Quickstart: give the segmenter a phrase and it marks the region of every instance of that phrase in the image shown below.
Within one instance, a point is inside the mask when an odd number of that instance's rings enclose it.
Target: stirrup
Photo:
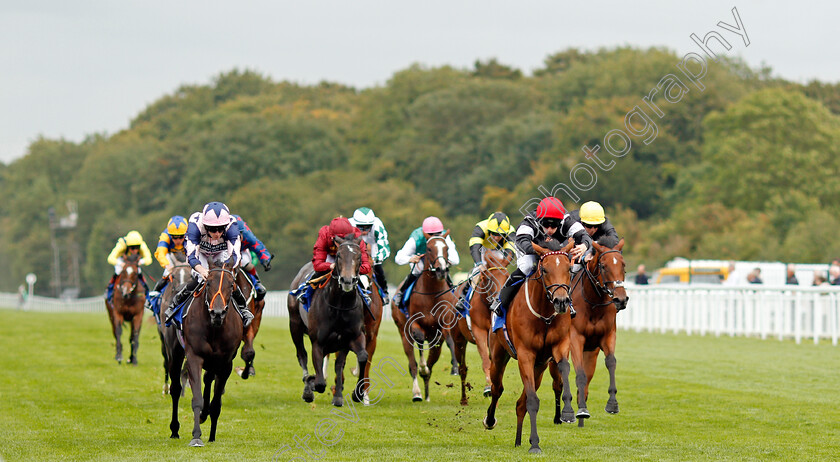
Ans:
[[[501,301],[498,299],[494,299],[490,307],[490,310],[497,315],[496,316],[501,318],[503,316],[503,312],[501,306]]]
[[[460,298],[459,298],[455,305],[456,309],[460,311],[469,311],[469,307],[466,302],[466,300],[462,297]]]
[[[246,309],[243,309],[239,311],[242,315],[243,319],[243,326],[244,328],[248,328],[251,322],[254,318],[254,315],[250,311]]]
[[[402,302],[403,293],[402,291],[398,291],[392,298],[392,302],[398,306],[400,306]]]

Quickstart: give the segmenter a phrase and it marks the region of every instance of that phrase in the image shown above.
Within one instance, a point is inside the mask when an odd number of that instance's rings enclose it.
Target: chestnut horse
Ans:
[[[253,364],[255,354],[255,350],[253,346],[253,341],[259,330],[263,311],[265,304],[265,299],[256,301],[256,293],[252,282],[249,276],[248,277],[241,268],[237,272],[237,284],[242,289],[242,293],[246,295],[246,301],[254,318],[245,331],[241,353],[241,359],[246,363],[241,373],[242,379],[246,380],[251,376],[255,375],[255,370]]]
[[[105,302],[116,343],[116,351],[115,360],[120,364],[123,359],[121,338],[123,322],[131,322],[131,333],[130,337],[131,351],[129,361],[131,365],[137,365],[137,351],[139,347],[139,337],[142,323],[145,300],[144,290],[139,281],[139,255],[125,255],[124,260],[125,265],[115,281],[112,299]]]
[[[324,285],[313,293],[309,313],[302,313],[300,303],[289,295],[290,329],[304,375],[304,401],[311,402],[314,398],[313,390],[322,394],[326,389],[324,358],[330,353],[336,353],[335,366],[336,378],[332,404],[338,407],[343,406],[344,368],[348,352],[352,350],[357,356],[359,371],[367,370],[368,355],[364,325],[364,302],[357,290],[360,277],[361,255],[360,238],[347,238],[335,237],[337,248],[334,270],[326,276]],[[303,343],[304,332],[309,336],[312,349],[312,359],[315,375],[309,375],[307,356]],[[363,400],[364,377],[360,376],[352,395],[354,401],[359,402]],[[312,268],[310,262],[302,268],[296,277],[292,287],[296,289]]]
[[[409,370],[413,379],[412,401],[422,401],[421,391],[417,380],[418,366],[414,353],[415,345],[420,353],[419,372],[425,383],[425,399],[430,402],[429,391],[429,383],[433,366],[439,359],[443,340],[452,341],[450,330],[456,324],[458,315],[454,307],[456,299],[449,285],[447,276],[449,271],[448,246],[445,239],[449,231],[442,235],[432,236],[424,233],[426,240],[426,251],[423,256],[424,270],[415,282],[413,291],[409,299],[408,317],[401,311],[395,302],[391,303],[392,316],[400,333],[404,350],[409,362]],[[429,349],[428,362],[424,358],[424,352]],[[428,342],[428,347],[424,347],[424,342]]]
[[[534,276],[528,277],[509,307],[506,321],[507,331],[515,351],[510,351],[502,330],[490,334],[491,356],[492,360],[491,373],[492,388],[490,405],[483,423],[488,430],[496,426],[495,412],[498,401],[504,389],[502,380],[506,366],[512,355],[517,355],[520,374],[524,388],[516,404],[517,422],[515,446],[520,446],[523,422],[526,410],[530,417],[531,427],[529,453],[541,453],[536,425],[539,400],[537,393],[544,371],[552,359],[557,363],[563,383],[568,383],[571,320],[568,309],[571,305],[570,290],[570,273],[571,259],[569,252],[575,243],[570,243],[558,252],[533,245],[540,259]],[[574,422],[571,404],[571,393],[566,386],[562,397],[564,404],[564,421]]]
[[[209,274],[206,282],[197,289],[182,322],[184,345],[183,350],[177,340],[172,338],[177,333],[174,327],[166,327],[167,348],[171,348],[169,371],[171,381],[170,394],[172,402],[171,438],[179,438],[178,403],[181,393],[181,385],[179,379],[184,358],[187,366],[190,386],[193,394],[192,407],[194,414],[194,424],[190,446],[203,446],[200,425],[210,415],[211,421],[210,443],[214,441],[226,383],[232,371],[234,358],[243,338],[243,328],[242,319],[235,309],[229,310],[233,304],[232,293],[236,285],[235,267],[229,263],[222,264],[210,263]],[[202,370],[206,371],[204,375],[204,389],[202,397],[201,388]],[[216,381],[211,402],[211,385]]]
[[[452,329],[452,335],[456,351],[455,355],[459,365],[459,374],[461,378],[461,405],[467,405],[466,384],[467,367],[465,361],[467,342],[475,344],[482,361],[482,368],[485,374],[485,387],[483,393],[485,397],[490,396],[491,391],[490,368],[491,364],[488,345],[488,339],[491,326],[491,315],[490,306],[499,293],[509,275],[507,268],[514,255],[506,257],[498,251],[490,251],[485,253],[483,258],[487,269],[476,275],[476,280],[472,282],[474,293],[471,298],[469,315],[470,321],[469,326],[466,318],[460,316],[456,328]],[[456,292],[456,297],[460,297],[466,285],[461,285]]]
[[[575,369],[579,408],[577,417],[579,426],[583,426],[584,419],[589,417],[586,405],[590,383],[594,374],[599,353],[603,350],[610,379],[608,391],[609,397],[605,410],[613,415],[619,411],[616,395],[615,372],[616,318],[617,312],[625,308],[629,299],[623,285],[625,276],[625,264],[621,250],[624,244],[623,238],[613,249],[594,242],[595,254],[575,278],[572,294],[577,316],[572,320],[571,341],[571,359]],[[559,397],[562,384],[558,383],[559,378],[553,372],[555,395]]]

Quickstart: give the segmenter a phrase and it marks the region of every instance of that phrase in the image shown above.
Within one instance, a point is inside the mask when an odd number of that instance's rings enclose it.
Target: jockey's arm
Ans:
[[[329,272],[332,268],[326,260],[329,253],[329,249],[332,243],[328,231],[324,227],[319,232],[318,238],[313,248],[313,256],[312,260],[313,268],[316,272]]]
[[[454,266],[460,264],[460,257],[456,248],[454,241],[447,235],[446,240],[448,247],[448,255],[449,263]]]
[[[144,266],[148,266],[152,264],[153,260],[150,250],[145,242],[142,242],[140,251],[141,253],[141,257],[140,264]]]
[[[125,242],[123,238],[119,238],[116,245],[112,250],[107,258],[107,262],[111,265],[116,265],[118,261],[118,258],[122,256],[126,252],[126,247]]]
[[[160,235],[158,244],[154,254],[155,259],[157,260],[161,267],[165,267],[170,264],[168,257],[170,240],[168,234],[164,232]]]
[[[410,259],[416,255],[416,244],[413,238],[409,238],[406,242],[404,246],[399,250],[395,256],[395,263],[399,265],[405,265],[411,263]]]
[[[481,249],[486,238],[485,232],[480,226],[476,225],[470,238],[468,242],[470,254],[473,260],[476,265],[481,264],[482,258]]]
[[[360,242],[361,256],[361,263],[359,273],[361,275],[371,274],[371,265],[370,261],[366,247],[366,243],[363,241]]]

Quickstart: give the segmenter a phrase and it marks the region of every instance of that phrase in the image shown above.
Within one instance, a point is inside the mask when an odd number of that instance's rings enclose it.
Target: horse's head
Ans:
[[[450,265],[448,255],[448,246],[446,241],[449,231],[447,231],[443,234],[439,235],[432,235],[424,233],[426,239],[425,268],[429,271],[439,280],[443,280],[448,272]]]
[[[612,248],[595,243],[593,243],[596,252],[589,266],[595,266],[590,271],[596,278],[599,290],[610,297],[618,310],[625,309],[629,298],[624,287],[625,271],[625,264],[621,250],[624,244],[624,239],[621,239],[616,246]]]
[[[337,250],[334,270],[333,274],[343,292],[352,292],[355,288],[359,281],[359,273],[362,259],[360,243],[362,237],[350,237],[346,238],[336,237]]]
[[[205,307],[209,313],[212,327],[221,327],[223,323],[230,304],[233,303],[232,294],[235,289],[236,283],[236,279],[232,264],[225,263],[220,266],[210,262],[209,272],[204,289],[204,301]]]
[[[570,274],[571,264],[571,257],[569,252],[574,246],[574,242],[572,241],[560,250],[554,251],[535,245],[533,246],[540,258],[538,269],[539,274],[538,278],[542,281],[548,299],[552,304],[556,313],[564,313],[571,304],[570,291],[570,286],[571,278]]]
[[[505,253],[497,250],[485,252],[483,259],[485,265],[487,269],[482,275],[479,280],[475,285],[478,290],[488,294],[488,297],[492,299],[499,291],[504,284],[509,275],[507,268],[514,256],[513,254],[505,255]]]
[[[118,283],[118,289],[123,298],[130,298],[136,289],[139,274],[139,269],[138,265],[139,259],[139,255],[134,255],[126,255],[124,258],[124,266],[122,271],[119,276]]]

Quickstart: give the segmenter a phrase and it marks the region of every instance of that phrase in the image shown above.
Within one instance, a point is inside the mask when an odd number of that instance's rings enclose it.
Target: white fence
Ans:
[[[36,296],[22,303],[18,294],[0,293],[0,308],[16,308],[26,311],[49,312],[74,312],[105,313],[104,297],[98,297],[70,300],[66,300]],[[288,318],[287,296],[289,291],[271,291],[266,294],[263,316]],[[390,310],[386,308],[383,312],[383,319],[391,320]]]
[[[805,339],[812,339],[816,344],[822,339],[829,339],[837,346],[840,333],[840,287],[828,286],[814,287],[782,286],[774,287],[753,285],[740,287],[730,287],[715,285],[667,286],[635,286],[628,283],[627,290],[631,299],[627,309],[619,313],[617,321],[619,328],[662,333],[668,332],[705,335],[756,336],[761,338],[774,337],[779,339],[792,338],[798,343]],[[22,305],[17,294],[0,294],[0,307],[46,312],[105,312],[103,297],[72,300],[62,300],[36,296]],[[263,315],[269,317],[288,317],[287,291],[268,291]],[[383,311],[383,319],[391,320],[390,309]]]
[[[666,332],[707,335],[734,335],[757,336],[763,339],[774,337],[779,339],[792,338],[798,343],[805,339],[812,339],[816,344],[822,339],[830,339],[833,345],[837,345],[840,331],[840,287],[826,286],[815,287],[781,286],[771,287],[755,285],[735,287],[715,285],[667,286],[631,286],[627,287],[630,300],[627,309],[619,313],[617,323],[620,328],[662,333]]]

